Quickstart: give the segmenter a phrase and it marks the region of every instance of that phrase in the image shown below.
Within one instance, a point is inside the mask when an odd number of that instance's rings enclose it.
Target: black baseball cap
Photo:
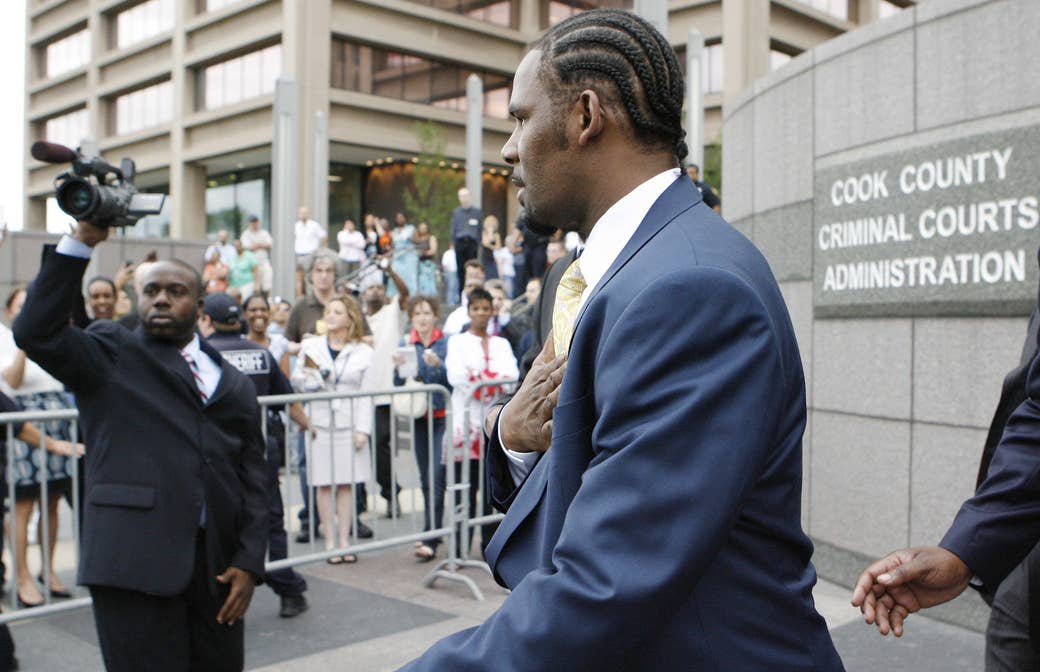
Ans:
[[[203,313],[211,318],[214,322],[222,324],[233,324],[238,322],[241,314],[241,307],[235,299],[226,293],[220,292],[208,294],[204,300]]]

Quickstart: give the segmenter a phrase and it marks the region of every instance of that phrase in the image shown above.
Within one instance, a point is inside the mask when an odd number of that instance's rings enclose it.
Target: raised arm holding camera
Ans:
[[[192,266],[176,260],[156,262],[143,274],[138,309],[141,326],[132,332],[104,319],[83,330],[67,323],[93,248],[108,238],[109,228],[80,220],[73,233],[44,250],[41,268],[14,328],[15,340],[26,353],[75,393],[90,455],[85,477],[86,498],[78,583],[90,587],[101,648],[107,670],[240,670],[243,666],[243,617],[264,567],[267,521],[264,457],[259,414],[253,384],[194,333],[201,302],[201,280]]]

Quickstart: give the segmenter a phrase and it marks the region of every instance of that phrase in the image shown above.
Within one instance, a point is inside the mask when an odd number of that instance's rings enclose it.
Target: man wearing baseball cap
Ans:
[[[242,337],[241,321],[242,308],[234,298],[225,293],[214,293],[206,296],[198,324],[199,334],[233,366],[248,377],[255,384],[257,396],[293,393],[292,387],[267,349]],[[281,408],[269,407],[266,414],[267,430],[267,483],[269,512],[268,549],[270,561],[287,558],[287,538],[284,526],[283,505],[279,484],[279,468],[284,462],[284,427]],[[280,616],[287,618],[295,617],[309,608],[304,592],[308,589],[305,579],[290,567],[265,574],[265,581],[281,599]],[[301,404],[290,404],[290,417],[305,430],[310,426]]]

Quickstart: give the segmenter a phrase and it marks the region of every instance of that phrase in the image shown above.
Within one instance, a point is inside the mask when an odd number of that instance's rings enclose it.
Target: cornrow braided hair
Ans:
[[[656,147],[672,149],[681,167],[688,153],[682,122],[682,109],[684,97],[684,81],[676,54],[664,36],[643,18],[622,10],[599,9],[583,12],[561,22],[550,29],[533,48],[542,50],[541,74],[562,85],[549,87],[556,103],[566,103],[576,87],[593,82],[607,82],[613,85],[618,102],[624,107],[636,138]]]

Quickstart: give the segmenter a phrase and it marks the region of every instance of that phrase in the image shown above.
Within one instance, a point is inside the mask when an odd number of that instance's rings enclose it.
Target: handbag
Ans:
[[[428,392],[417,392],[412,394],[399,393],[394,394],[392,400],[392,408],[395,415],[407,418],[419,418],[427,415],[428,405]],[[415,388],[425,384],[417,378],[409,378],[405,380],[403,388]]]

